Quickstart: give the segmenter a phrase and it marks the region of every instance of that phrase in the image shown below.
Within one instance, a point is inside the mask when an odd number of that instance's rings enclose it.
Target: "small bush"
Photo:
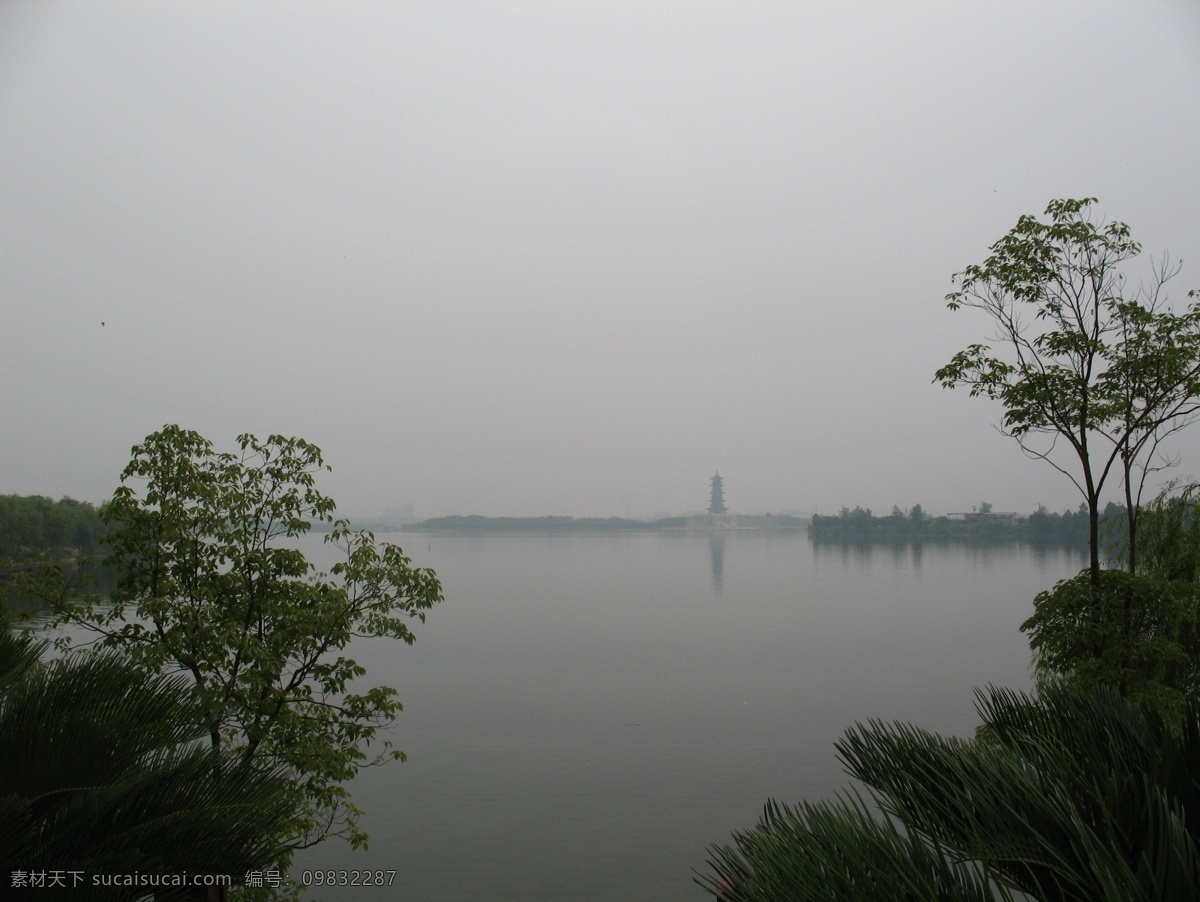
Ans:
[[[1076,684],[1108,686],[1136,703],[1149,705],[1172,719],[1178,716],[1187,697],[1200,691],[1200,605],[1193,585],[1148,574],[1133,575],[1123,570],[1103,570],[1098,587],[1092,584],[1087,571],[1057,584],[1053,589],[1039,594],[1034,601],[1035,613],[1020,628],[1029,635],[1039,680],[1054,676]]]

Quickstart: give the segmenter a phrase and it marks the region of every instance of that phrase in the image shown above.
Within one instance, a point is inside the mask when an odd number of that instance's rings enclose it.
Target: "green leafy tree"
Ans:
[[[869,788],[878,813],[852,793],[838,801],[792,807],[769,803],[760,825],[734,835],[734,844],[711,847],[708,872],[696,881],[722,900],[955,900],[1012,899],[1170,902],[1200,898],[1200,708],[1190,703],[1180,724],[1170,724],[1105,688],[1047,685],[1036,698],[995,688],[976,696],[984,727],[980,739],[944,738],[909,725],[874,722],[852,728],[836,746],[850,774]]]
[[[288,828],[297,814],[288,776],[278,769],[240,766],[232,752],[214,753],[198,742],[204,735],[200,713],[188,696],[184,677],[147,674],[118,649],[76,653],[45,664],[39,660],[45,645],[8,630],[6,618],[0,615],[0,868],[4,873],[6,897],[130,900],[146,897],[146,886],[92,886],[92,875],[240,874],[273,866],[284,852]],[[16,873],[77,871],[87,883],[78,887],[69,875],[64,888],[21,888]],[[159,887],[155,899],[208,898],[204,887]],[[225,773],[216,779],[214,763]]]
[[[1197,516],[1196,487],[1171,483],[1140,511],[1137,544],[1137,574],[1113,569],[1101,571],[1099,583],[1092,583],[1085,573],[1063,581],[1034,599],[1034,614],[1020,628],[1030,636],[1038,680],[1064,679],[1081,684],[1103,684],[1159,711],[1164,717],[1176,719],[1188,698],[1200,698],[1200,542],[1200,520]],[[1106,511],[1105,517],[1119,526],[1124,522],[1124,510]]]
[[[1163,298],[1163,286],[1180,271],[1178,266],[1171,268],[1163,261],[1154,280],[1154,289],[1141,300],[1122,303],[1111,365],[1101,378],[1104,389],[1116,399],[1120,411],[1109,432],[1119,452],[1125,498],[1127,565],[1129,572],[1137,573],[1138,533],[1144,487],[1150,474],[1178,462],[1178,457],[1165,457],[1157,453],[1163,440],[1193,422],[1200,406],[1200,306],[1194,304],[1180,315],[1168,309]],[[1194,290],[1190,297],[1200,297]]]
[[[442,598],[440,585],[432,571],[414,567],[401,549],[333,519],[334,502],[317,489],[314,476],[326,468],[318,448],[300,438],[239,436],[237,453],[215,451],[210,442],[194,432],[168,425],[134,448],[120,486],[102,512],[109,529],[110,565],[118,572],[117,586],[110,599],[59,600],[60,617],[99,632],[105,644],[122,647],[138,666],[151,673],[182,671],[189,675],[212,749],[230,752],[241,765],[280,766],[289,773],[303,812],[292,824],[290,848],[304,847],[336,834],[366,844],[345,784],[364,766],[404,757],[387,742],[368,748],[402,708],[394,689],[384,686],[359,688],[365,669],[345,653],[355,637],[386,637],[412,644],[411,624]],[[308,531],[313,521],[331,524],[326,540],[340,551],[337,564],[320,573],[290,541]]]
[[[1065,679],[1081,685],[1105,685],[1136,702],[1156,708],[1164,717],[1177,720],[1189,697],[1200,698],[1200,613],[1194,584],[1147,573],[1131,574],[1122,570],[1102,570],[1099,586],[1093,585],[1086,573],[1063,581],[1034,599],[1034,613],[1020,628],[1029,635],[1038,681]]]
[[[960,352],[934,376],[945,387],[967,386],[971,393],[1001,401],[1004,410],[999,428],[1031,456],[1048,462],[1074,482],[1087,503],[1091,579],[1098,584],[1100,570],[1099,519],[1101,493],[1113,473],[1124,479],[1129,521],[1128,567],[1135,569],[1137,503],[1148,475],[1164,463],[1154,455],[1162,439],[1188,424],[1200,408],[1200,302],[1193,301],[1182,314],[1171,311],[1164,298],[1163,285],[1179,271],[1163,265],[1155,272],[1152,288],[1128,292],[1125,265],[1142,251],[1123,222],[1098,222],[1089,215],[1094,199],[1052,201],[1046,209],[1047,222],[1027,214],[995,245],[986,260],[955,275],[956,290],[945,297],[951,311],[967,306],[984,312],[995,327],[999,352],[986,344],[975,344]]]

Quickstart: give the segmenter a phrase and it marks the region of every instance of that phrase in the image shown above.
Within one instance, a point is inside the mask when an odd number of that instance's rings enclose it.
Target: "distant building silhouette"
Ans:
[[[711,487],[710,504],[707,511],[711,514],[725,514],[726,510],[723,493],[723,481],[718,471],[711,479]]]

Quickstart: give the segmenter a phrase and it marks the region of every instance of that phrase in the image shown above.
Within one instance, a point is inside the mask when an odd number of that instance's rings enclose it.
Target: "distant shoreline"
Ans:
[[[649,521],[620,518],[579,518],[560,516],[528,517],[507,517],[459,516],[439,517],[400,526],[398,531],[409,532],[510,532],[563,533],[694,531],[762,530],[798,532],[807,530],[810,518],[787,515],[768,515],[737,515],[672,517]]]
[[[815,544],[961,543],[975,545],[1029,544],[1036,547],[1075,547],[1085,540],[1077,514],[1052,515],[1041,511],[1027,518],[1014,515],[972,515],[956,518],[926,516],[915,522],[904,518],[872,516],[869,511],[857,509],[839,516],[753,515],[715,515],[696,514],[648,520],[617,518],[554,516],[522,517],[490,517],[478,515],[453,515],[403,523],[373,518],[352,518],[351,527],[379,532],[442,534],[536,534],[705,533],[716,535],[731,532],[805,533]],[[313,524],[315,532],[323,531],[320,524]]]

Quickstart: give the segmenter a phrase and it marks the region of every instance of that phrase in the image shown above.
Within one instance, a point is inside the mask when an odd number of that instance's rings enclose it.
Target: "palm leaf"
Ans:
[[[1047,685],[1036,698],[996,688],[977,693],[977,706],[985,725],[981,737],[972,741],[941,737],[906,724],[869,723],[852,727],[836,745],[849,773],[870,788],[872,805],[854,793],[825,804],[804,803],[794,808],[770,803],[757,827],[734,835],[734,844],[710,848],[710,872],[696,881],[719,899],[776,900],[886,899],[1010,899],[1015,891],[1039,900],[1200,900],[1200,706],[1189,704],[1182,725],[1166,723],[1154,710],[1143,711],[1106,689]]]
[[[242,873],[279,864],[286,851],[285,838],[298,813],[299,799],[293,781],[282,771],[242,766],[233,750],[217,754],[202,741],[208,734],[185,682],[178,677],[146,676],[118,652],[79,653],[47,665],[33,666],[39,648],[5,634],[0,640],[0,661],[12,675],[0,695],[0,862],[25,870],[77,870],[92,873]],[[126,887],[90,888],[89,898],[133,899],[142,890]],[[39,898],[49,898],[51,890],[38,890]]]

